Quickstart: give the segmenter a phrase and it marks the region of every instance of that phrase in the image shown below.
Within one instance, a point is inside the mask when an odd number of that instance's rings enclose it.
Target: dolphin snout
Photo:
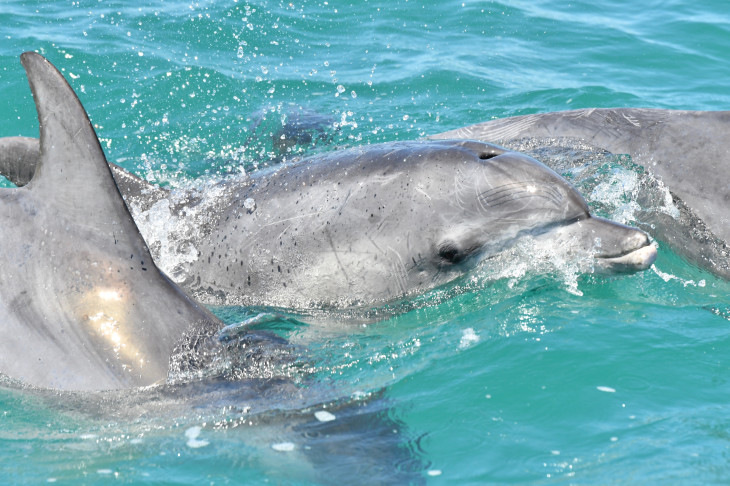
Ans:
[[[600,218],[592,218],[602,229],[604,243],[597,250],[596,257],[602,265],[613,271],[626,271],[630,272],[644,270],[651,266],[657,258],[656,246],[652,245],[649,236],[641,230]]]

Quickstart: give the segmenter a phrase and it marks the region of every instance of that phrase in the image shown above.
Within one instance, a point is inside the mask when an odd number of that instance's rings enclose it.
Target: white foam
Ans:
[[[188,439],[186,445],[191,448],[198,448],[208,446],[209,442],[205,440],[197,440],[202,431],[202,427],[198,426],[193,426],[185,431],[185,435]]]
[[[470,347],[479,342],[480,338],[476,333],[473,328],[468,328],[463,330],[461,339],[460,340],[459,349],[465,349]]]

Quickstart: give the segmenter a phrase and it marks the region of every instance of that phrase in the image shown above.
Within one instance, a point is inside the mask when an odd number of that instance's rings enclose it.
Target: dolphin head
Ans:
[[[475,257],[490,257],[512,246],[523,237],[530,237],[542,244],[547,244],[552,252],[560,252],[575,258],[593,257],[596,270],[611,272],[628,272],[644,270],[654,262],[657,252],[645,232],[602,218],[592,216],[586,202],[577,190],[565,179],[543,164],[526,155],[486,143],[475,141],[446,141],[448,157],[444,153],[439,159],[441,179],[454,178],[453,186],[447,182],[449,200],[443,200],[436,217],[441,223],[431,237],[431,254],[434,263],[443,270],[456,266]],[[452,160],[451,166],[443,162],[447,159]]]

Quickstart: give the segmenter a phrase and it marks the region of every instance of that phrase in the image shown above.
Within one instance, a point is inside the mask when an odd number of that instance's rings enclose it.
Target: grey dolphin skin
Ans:
[[[673,247],[701,266],[726,278],[730,278],[730,247],[730,145],[726,142],[730,129],[730,111],[713,112],[630,108],[588,109],[527,115],[489,121],[431,136],[432,139],[474,139],[502,143],[525,138],[552,139],[552,143],[561,144],[560,139],[575,139],[615,154],[629,154],[633,160],[667,186],[677,202],[686,204],[713,235],[703,233],[692,237],[694,241],[684,242],[685,236],[673,233],[665,236],[668,243],[677,240]],[[720,240],[709,249],[706,241],[713,236]]]
[[[590,215],[585,201],[567,181],[542,164],[522,154],[479,141],[447,140],[389,143],[334,152],[242,178],[229,178],[211,189],[212,197],[192,193],[176,198],[113,166],[115,178],[159,264],[188,292],[203,303],[272,305],[291,308],[346,307],[386,302],[441,285],[465,273],[477,259],[495,255],[525,236],[537,237],[570,254],[595,256],[596,266],[609,271],[638,271],[652,265],[657,253],[644,232]],[[32,139],[4,139],[12,154],[32,154]],[[160,215],[175,222],[176,235],[156,235]],[[17,159],[3,162],[5,174],[24,174],[11,166],[25,163]],[[163,252],[176,256],[167,268]]]
[[[83,107],[63,77],[47,60],[35,53],[26,53],[21,56],[36,104],[40,126],[40,154],[28,184],[18,188],[0,188],[0,303],[0,372],[33,386],[70,390],[93,390],[138,387],[166,380],[171,356],[185,334],[208,334],[220,328],[220,322],[208,311],[191,300],[157,268],[110,174],[110,169]]]

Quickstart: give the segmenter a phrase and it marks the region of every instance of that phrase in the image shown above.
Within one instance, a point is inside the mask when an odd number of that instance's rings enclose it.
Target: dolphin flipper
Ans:
[[[24,187],[0,189],[0,333],[0,372],[34,386],[78,390],[123,388],[153,384],[166,378],[171,355],[184,333],[193,327],[195,333],[211,333],[221,324],[214,316],[186,296],[158,270],[118,190],[95,133],[79,100],[62,75],[43,56],[30,52],[21,56],[35,100],[40,122],[40,155],[31,180]]]

